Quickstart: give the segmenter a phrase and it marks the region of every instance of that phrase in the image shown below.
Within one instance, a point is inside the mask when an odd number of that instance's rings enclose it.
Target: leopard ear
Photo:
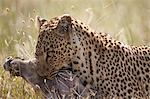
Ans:
[[[42,25],[47,21],[46,19],[39,17],[41,16],[36,16],[35,21],[35,27],[39,30]]]
[[[68,33],[72,31],[72,23],[71,25],[72,20],[70,15],[66,14],[62,16],[61,16],[57,26],[58,34],[61,36],[63,36]]]

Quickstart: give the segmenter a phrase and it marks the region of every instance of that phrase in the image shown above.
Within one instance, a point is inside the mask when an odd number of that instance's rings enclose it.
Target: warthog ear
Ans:
[[[57,31],[60,36],[63,36],[68,33],[72,31],[72,26],[71,21],[72,23],[71,16],[67,14],[63,14],[65,15],[61,16],[57,26],[57,30],[59,31]]]
[[[36,16],[35,21],[35,27],[39,30],[42,25],[47,21],[46,19],[39,17],[41,16]]]

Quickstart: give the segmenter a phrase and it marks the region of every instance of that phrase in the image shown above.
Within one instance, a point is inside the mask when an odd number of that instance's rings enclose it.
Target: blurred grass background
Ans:
[[[25,58],[30,58],[34,57],[34,53],[35,49],[36,41],[38,34],[36,29],[34,25],[34,19],[36,15],[42,16],[42,17],[47,19],[67,13],[71,15],[77,19],[81,20],[97,31],[100,31],[108,33],[115,38],[127,44],[134,45],[150,45],[150,0],[0,0],[0,99],[39,99],[42,97],[35,95],[30,86],[25,81],[20,78],[10,77],[8,72],[5,72],[2,66],[3,62],[4,62],[6,57],[11,55],[12,56],[17,56]]]

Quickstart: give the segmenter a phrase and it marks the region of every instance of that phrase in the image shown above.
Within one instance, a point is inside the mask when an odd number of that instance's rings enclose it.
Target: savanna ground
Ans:
[[[26,83],[23,79],[14,77],[10,77],[9,73],[4,71],[2,65],[5,60],[6,56],[17,56],[25,58],[30,58],[34,57],[34,53],[35,49],[36,41],[38,35],[37,30],[34,25],[35,25],[34,21],[35,16],[38,15],[48,19],[52,18],[52,17],[61,15],[67,13],[73,16],[77,19],[81,20],[97,31],[107,32],[108,33],[115,38],[127,44],[134,45],[150,45],[150,0],[0,0],[0,99],[40,99],[41,97],[36,95],[30,86],[30,85]]]

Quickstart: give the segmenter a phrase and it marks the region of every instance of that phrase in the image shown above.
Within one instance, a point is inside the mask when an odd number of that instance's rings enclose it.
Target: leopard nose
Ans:
[[[4,64],[3,65],[3,66],[6,71],[10,71],[11,69],[11,64],[10,64],[13,59],[11,57],[7,57],[9,58],[6,58],[6,60]]]

